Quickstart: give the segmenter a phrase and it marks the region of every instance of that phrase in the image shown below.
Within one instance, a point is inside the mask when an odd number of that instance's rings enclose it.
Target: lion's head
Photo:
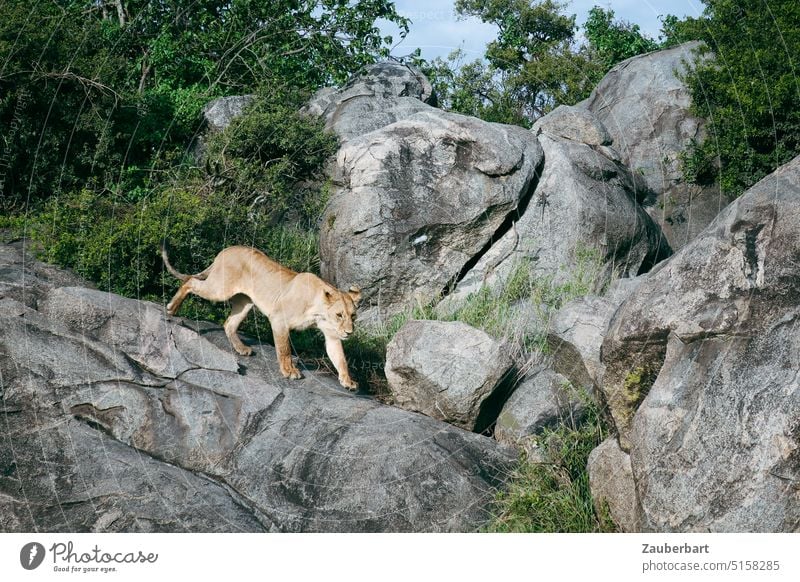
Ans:
[[[327,332],[344,340],[352,333],[354,328],[353,323],[356,318],[356,308],[361,298],[360,289],[354,286],[347,291],[342,291],[333,287],[323,288],[324,317],[316,323],[323,332]]]

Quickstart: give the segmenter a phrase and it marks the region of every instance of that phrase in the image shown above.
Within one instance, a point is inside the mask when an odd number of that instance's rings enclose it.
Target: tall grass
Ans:
[[[607,437],[604,421],[596,406],[589,406],[587,414],[579,425],[566,423],[552,430],[546,430],[535,438],[535,453],[523,453],[517,466],[510,476],[505,489],[497,495],[495,503],[495,516],[485,531],[494,532],[611,532],[618,531],[606,510],[596,511],[592,500],[586,467],[589,453]]]

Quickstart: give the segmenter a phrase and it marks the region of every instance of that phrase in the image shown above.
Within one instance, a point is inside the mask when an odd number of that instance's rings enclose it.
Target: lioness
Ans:
[[[289,336],[289,330],[301,330],[315,325],[324,333],[326,350],[337,371],[340,384],[351,390],[357,389],[357,383],[351,379],[341,342],[352,333],[356,307],[361,297],[360,290],[355,286],[344,292],[327,283],[312,273],[297,273],[274,261],[255,248],[240,246],[229,247],[220,252],[208,268],[194,276],[178,273],[169,262],[166,247],[162,245],[162,257],[167,270],[183,283],[167,306],[167,311],[171,316],[176,314],[187,294],[192,293],[212,301],[231,301],[232,310],[224,325],[225,332],[235,350],[241,355],[249,356],[253,349],[243,344],[237,334],[237,329],[254,305],[270,319],[280,370],[285,377],[294,379],[301,378],[300,370],[292,363]]]

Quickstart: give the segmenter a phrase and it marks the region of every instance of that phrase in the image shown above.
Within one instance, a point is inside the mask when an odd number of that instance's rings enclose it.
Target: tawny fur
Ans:
[[[325,336],[326,350],[338,373],[339,381],[346,388],[356,390],[357,385],[350,376],[341,341],[352,333],[356,308],[361,296],[358,287],[343,292],[311,273],[297,273],[274,261],[255,248],[240,246],[225,248],[218,254],[210,267],[195,275],[185,275],[175,270],[169,262],[166,249],[162,246],[162,257],[168,271],[183,283],[167,306],[167,311],[171,316],[176,314],[187,294],[191,293],[212,301],[230,301],[232,310],[224,325],[225,332],[235,350],[241,355],[248,356],[253,350],[242,342],[237,333],[238,327],[254,305],[270,319],[280,371],[286,378],[301,378],[300,372],[292,362],[289,335],[289,330],[302,330],[316,325]]]

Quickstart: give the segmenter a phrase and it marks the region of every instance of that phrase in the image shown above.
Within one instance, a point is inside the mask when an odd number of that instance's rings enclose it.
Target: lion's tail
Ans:
[[[161,255],[164,262],[165,266],[169,273],[183,282],[187,281],[190,277],[190,275],[183,274],[177,271],[170,263],[168,258],[167,243],[165,239],[161,245]]]
[[[200,273],[193,275],[189,275],[178,272],[170,263],[168,257],[168,246],[166,240],[163,240],[161,246],[161,253],[165,266],[169,273],[181,281],[184,282],[193,277],[198,279],[205,280],[210,270],[210,267]]]

